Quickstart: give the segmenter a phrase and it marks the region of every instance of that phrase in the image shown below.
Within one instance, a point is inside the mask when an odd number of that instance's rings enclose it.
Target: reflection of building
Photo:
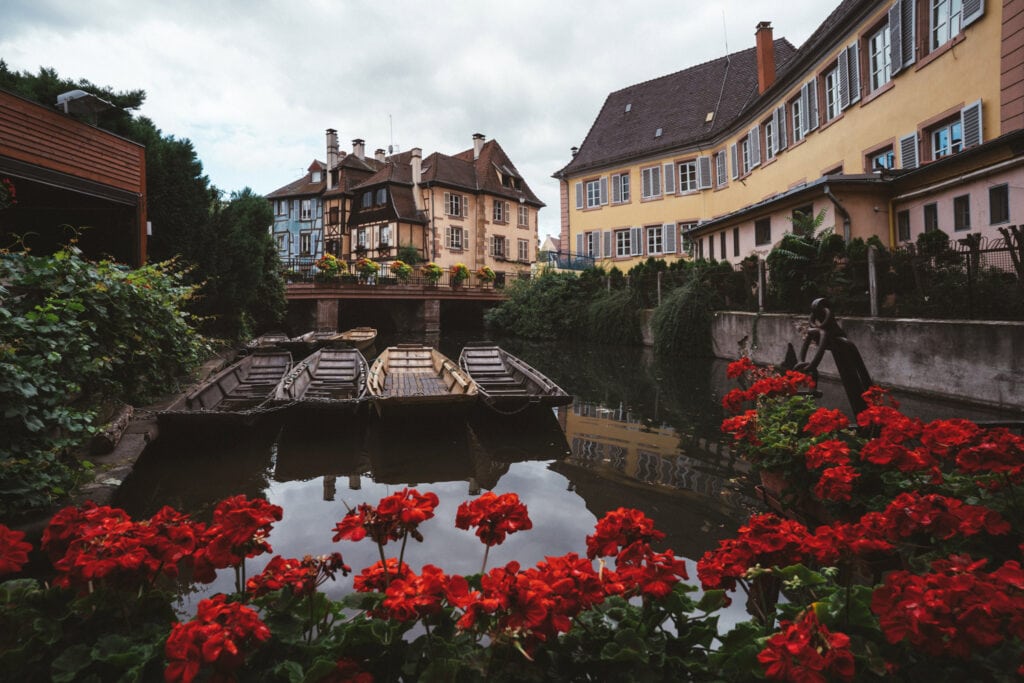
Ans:
[[[566,436],[570,446],[569,462],[583,467],[614,471],[634,481],[659,487],[689,491],[716,498],[734,494],[727,484],[730,473],[747,470],[746,462],[736,458],[728,446],[701,438],[685,438],[668,425],[649,426],[622,408],[612,409],[590,403],[574,403],[566,413]]]
[[[486,141],[482,134],[473,135],[473,147],[452,156],[435,152],[424,157],[421,148],[388,155],[379,148],[371,158],[365,154],[365,141],[356,138],[351,154],[339,151],[336,130],[327,129],[327,162],[313,161],[305,176],[267,195],[276,215],[273,230],[281,258],[304,257],[317,258],[328,252],[349,261],[362,257],[380,260],[397,258],[399,246],[416,248],[420,258],[448,266],[461,261],[473,271],[486,265],[500,272],[527,270],[536,258],[538,228],[537,215],[542,205],[496,140]]]
[[[765,254],[790,230],[793,215],[826,212],[825,223],[847,239],[877,237],[887,246],[911,241],[925,231],[940,229],[957,239],[971,233],[999,239],[998,228],[1020,220],[1013,212],[1024,198],[1024,28],[1020,0],[843,0],[799,49],[784,39],[774,39],[770,23],[757,25],[755,46],[684,70],[611,92],[580,147],[561,171],[561,248],[626,269],[641,258],[695,256],[736,262],[752,254]]]
[[[8,177],[15,187],[17,203],[7,208],[0,207],[0,248],[12,247],[16,235],[32,235],[26,242],[36,253],[49,253],[68,242],[72,235],[65,226],[80,230],[78,245],[88,257],[112,257],[123,264],[140,265],[146,259],[146,195],[145,148],[139,144],[77,120],[53,109],[0,90],[0,181]],[[111,107],[108,103],[81,91],[73,91],[60,97],[68,96],[67,106],[72,112],[82,107]]]

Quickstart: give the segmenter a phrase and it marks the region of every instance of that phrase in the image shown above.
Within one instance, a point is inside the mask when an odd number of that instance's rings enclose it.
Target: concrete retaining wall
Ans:
[[[1024,412],[1024,323],[1005,322],[839,317],[839,323],[851,341],[857,345],[873,381],[895,389],[1004,409]],[[734,359],[747,350],[754,362],[778,364],[784,359],[787,341],[799,352],[808,316],[732,312],[718,312],[712,325],[713,349],[717,358]],[[819,368],[822,375],[836,379],[839,374],[827,353]],[[815,352],[812,346],[807,358]]]

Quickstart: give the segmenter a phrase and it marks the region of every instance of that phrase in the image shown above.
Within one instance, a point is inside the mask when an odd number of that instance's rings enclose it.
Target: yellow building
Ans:
[[[1024,0],[844,0],[799,49],[774,34],[768,21],[756,25],[755,47],[611,93],[572,160],[555,174],[561,185],[561,250],[625,270],[644,258],[700,257],[737,262],[751,255],[766,255],[790,228],[796,211],[813,216],[824,210],[825,224],[847,239],[875,236],[891,246],[915,240],[921,232],[939,228],[956,240],[972,233],[1001,240],[999,229],[1024,219]]]
[[[388,155],[380,148],[371,157],[365,153],[365,141],[355,138],[351,153],[339,152],[336,130],[326,130],[327,162],[314,161],[305,176],[267,195],[275,211],[274,233],[282,260],[311,262],[328,252],[350,262],[362,257],[383,261],[396,259],[400,247],[415,247],[420,258],[446,267],[462,262],[474,271],[486,265],[500,274],[528,273],[537,256],[538,212],[544,206],[497,142],[475,133],[472,147],[455,155],[434,153],[424,157],[421,148]]]

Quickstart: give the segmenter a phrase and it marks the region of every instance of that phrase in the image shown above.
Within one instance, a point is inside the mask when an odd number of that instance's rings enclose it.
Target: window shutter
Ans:
[[[608,205],[608,180],[607,176],[602,176],[599,183],[600,205]]]
[[[917,167],[918,163],[918,138],[916,132],[900,138],[899,142],[901,159],[901,169],[912,169]]]
[[[576,209],[583,209],[583,186],[582,182],[578,182],[575,184],[576,204]]]
[[[916,34],[916,12],[915,8],[916,4],[914,0],[900,0],[901,14],[901,35],[902,64],[904,68],[915,62]]]
[[[698,189],[706,189],[710,188],[712,184],[711,175],[711,159],[707,156],[702,156],[697,158],[697,167]]]
[[[760,126],[756,124],[748,133],[748,146],[750,153],[750,167],[753,168],[759,165],[761,161],[760,144]]]
[[[666,195],[675,193],[675,164],[671,162],[664,164],[664,192]]]
[[[786,104],[784,103],[775,110],[775,123],[777,146],[777,150],[781,151],[787,148],[787,119]]]
[[[583,233],[579,233],[576,237],[576,253],[577,257],[584,255],[584,237]]]
[[[817,81],[813,80],[804,85],[803,91],[803,97],[805,97],[805,106],[801,108],[804,115],[804,121],[806,125],[804,131],[805,133],[816,130],[819,126],[818,115],[818,98]]]
[[[673,254],[677,252],[676,241],[676,228],[675,224],[664,224],[662,228],[662,235],[663,253],[669,254]]]
[[[848,54],[849,81],[849,100],[850,104],[860,101],[861,93],[860,65],[859,52],[859,44],[855,41],[846,49],[845,53]]]
[[[739,176],[737,144],[733,143],[729,149],[730,153],[731,171],[731,176],[734,180]]]
[[[962,9],[962,27],[966,28],[970,24],[980,18],[984,13],[984,0],[963,0]]]
[[[841,110],[845,110],[850,104],[849,62],[849,57],[848,53],[845,49],[839,53],[837,61],[839,100]]]
[[[505,222],[511,222],[510,203],[506,201],[507,202],[503,202],[504,208],[503,218]],[[602,196],[606,196],[606,187]]]
[[[643,255],[642,232],[643,232],[641,227],[630,227],[630,254],[633,256],[639,256]]]
[[[983,140],[982,119],[982,102],[980,99],[961,110],[961,118],[964,149],[981,144]]]
[[[612,243],[612,237],[613,239],[612,231],[606,230],[603,234],[603,245],[602,256],[606,258],[613,256]]]
[[[892,77],[901,71],[903,66],[902,55],[902,38],[900,1],[897,0],[889,10],[888,15],[888,19],[890,35],[890,65]]]
[[[612,203],[618,203],[622,201],[621,186],[621,175],[613,175],[611,184],[612,196]]]
[[[451,226],[445,226],[445,245],[447,248],[451,248],[452,240],[451,242],[452,234],[452,230]]]

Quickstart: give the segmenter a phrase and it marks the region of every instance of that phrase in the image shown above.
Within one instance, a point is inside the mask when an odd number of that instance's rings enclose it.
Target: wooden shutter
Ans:
[[[727,183],[726,152],[724,149],[716,153],[716,159],[717,185],[720,187],[724,187]]]
[[[891,75],[894,76],[901,71],[903,66],[902,55],[902,46],[901,13],[900,0],[897,0],[888,11],[888,20],[890,35],[890,67]]]
[[[459,195],[459,199],[463,217],[468,217],[469,215],[468,197],[464,195]]]
[[[451,248],[452,240],[451,242],[452,234],[452,230],[451,226],[445,226],[445,245],[447,248]]]
[[[613,255],[612,248],[612,237],[613,239],[612,231],[606,230],[603,234],[604,239],[603,242],[603,251],[602,253],[605,258],[611,257]]]
[[[702,156],[697,158],[697,181],[698,189],[707,189],[712,186],[711,173],[711,160],[709,156]]]
[[[837,61],[838,83],[840,110],[845,110],[850,104],[849,62],[849,55],[845,49],[839,53]]]
[[[818,101],[817,80],[811,80],[802,87],[801,92],[802,105],[801,110],[803,129],[805,135],[809,132],[817,129],[819,124],[818,119]]]
[[[982,102],[980,99],[961,110],[961,118],[963,141],[963,148],[966,149],[981,144],[983,140],[982,119]]]
[[[639,256],[643,255],[643,231],[641,227],[630,227],[630,255],[635,256]]]
[[[962,18],[961,22],[963,29],[978,19],[984,14],[984,0],[963,0],[962,7]]]
[[[899,142],[902,169],[912,169],[917,167],[918,163],[918,140],[917,133],[915,132],[901,138]]]
[[[662,228],[662,235],[663,253],[669,254],[673,254],[677,252],[676,241],[676,232],[677,230],[675,224],[664,224]]]
[[[852,104],[860,101],[861,93],[860,60],[859,55],[859,43],[855,42],[846,48],[845,54],[848,54],[848,63],[849,103]]]
[[[748,133],[747,137],[748,141],[748,147],[750,159],[750,167],[751,169],[761,164],[760,139],[760,125],[755,125]]]
[[[904,68],[914,63],[916,58],[916,4],[915,0],[899,0],[901,11],[901,40],[902,64]]]
[[[612,202],[615,203],[620,203],[622,200],[621,185],[622,175],[613,175],[611,180]]]
[[[584,255],[584,233],[579,233],[576,237],[576,253],[577,257]]]
[[[608,205],[608,180],[607,176],[601,176],[599,184],[599,201],[600,205]]]
[[[575,185],[576,203],[576,209],[582,209],[584,201],[583,194],[583,183],[578,181]]]
[[[674,163],[670,162],[663,165],[664,186],[664,195],[675,194],[675,167]]]
[[[731,176],[734,179],[738,178],[739,174],[737,145],[734,142],[730,147]]]

